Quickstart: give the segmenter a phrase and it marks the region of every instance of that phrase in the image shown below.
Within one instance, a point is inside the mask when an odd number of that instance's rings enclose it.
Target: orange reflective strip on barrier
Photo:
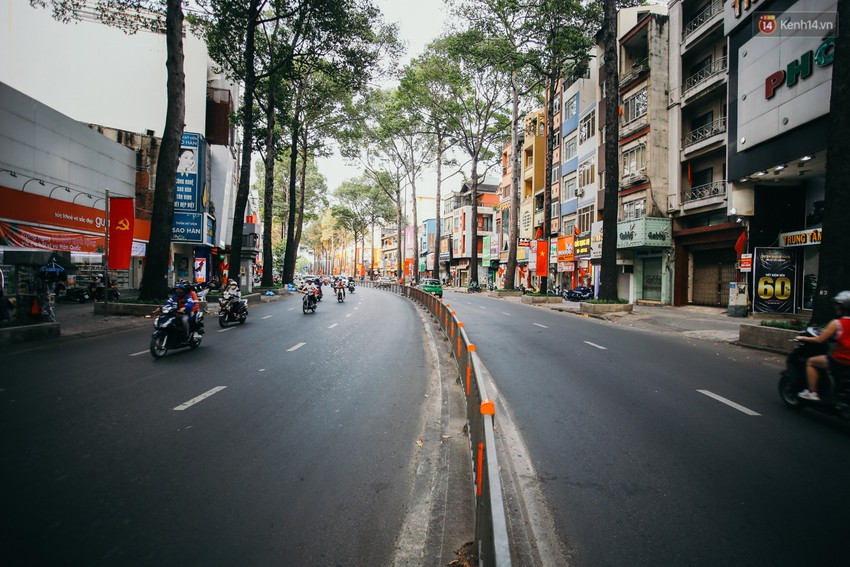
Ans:
[[[471,388],[471,366],[467,364],[466,386],[466,392],[467,398],[470,394]]]
[[[470,352],[476,351],[476,348],[474,344],[470,343],[467,347],[467,351]]]
[[[483,415],[495,415],[495,408],[494,403],[491,399],[486,399],[481,401],[480,408],[480,413]]]
[[[477,460],[476,478],[476,482],[477,488],[476,493],[479,498],[482,494],[483,473],[482,469],[483,465],[484,442],[479,442]]]
[[[461,337],[459,333],[458,332],[457,341],[457,354],[458,358],[460,358],[461,350]]]

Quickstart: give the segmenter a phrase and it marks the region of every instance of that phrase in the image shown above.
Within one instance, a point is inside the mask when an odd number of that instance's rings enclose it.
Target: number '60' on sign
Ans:
[[[761,277],[758,281],[757,291],[760,298],[765,300],[775,298],[783,301],[790,298],[792,289],[791,280],[786,277],[772,278],[774,277]]]

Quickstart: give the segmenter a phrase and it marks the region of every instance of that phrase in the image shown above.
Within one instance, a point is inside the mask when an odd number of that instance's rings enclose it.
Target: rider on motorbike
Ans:
[[[343,299],[345,298],[346,294],[345,288],[345,284],[341,278],[335,278],[333,284],[333,288],[336,293],[338,293],[340,289],[341,290],[342,290],[343,295]]]
[[[834,337],[836,341],[835,349],[828,355],[811,356],[806,362],[806,374],[809,387],[798,394],[800,398],[815,401],[820,401],[817,391],[820,369],[829,369],[836,366],[843,369],[850,368],[850,291],[842,291],[831,300],[835,305],[838,318],[831,321],[818,337],[798,336],[797,340],[802,342],[817,343],[823,343]]]
[[[301,288],[301,292],[306,294],[308,298],[308,301],[311,305],[317,301],[317,295],[318,289],[312,280],[308,279]]]
[[[184,331],[184,336],[187,340],[190,336],[189,313],[192,312],[195,304],[191,297],[188,293],[184,284],[178,283],[174,289],[174,294],[168,300],[166,304],[169,306],[177,306],[177,317],[181,324]]]

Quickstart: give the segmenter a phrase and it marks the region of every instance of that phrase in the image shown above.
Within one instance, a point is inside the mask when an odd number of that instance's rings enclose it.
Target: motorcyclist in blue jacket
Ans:
[[[184,330],[184,337],[188,338],[190,334],[189,314],[193,313],[194,303],[192,297],[188,293],[184,284],[178,283],[174,289],[174,294],[168,300],[166,305],[177,307],[177,316]]]

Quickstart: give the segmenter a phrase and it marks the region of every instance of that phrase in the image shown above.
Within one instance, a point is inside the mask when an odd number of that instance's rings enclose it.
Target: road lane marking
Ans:
[[[749,409],[734,402],[707,390],[697,390],[698,392],[703,394],[729,406],[748,415],[753,416],[760,416],[761,414]]]
[[[289,308],[288,311],[291,311],[295,309],[296,308]]]
[[[337,323],[333,323],[335,324],[332,324],[327,328],[331,329],[337,326],[339,324]]]
[[[538,323],[534,323],[532,324],[543,328],[549,328],[549,327]]]
[[[141,355],[146,353],[150,351],[145,350],[147,351],[142,351],[135,353],[128,355],[132,357],[133,357]]]
[[[511,316],[511,314],[506,312],[502,312],[502,314],[507,316]]]
[[[172,409],[175,411],[182,411],[208,398],[218,392],[226,388],[226,386],[218,386]]]
[[[346,314],[345,318],[346,317],[349,317],[353,314],[348,313],[350,314]]]
[[[487,310],[485,309],[488,309],[484,306],[479,306],[479,308]]]
[[[299,343],[292,347],[288,349],[287,348],[287,352],[292,352],[299,349],[299,348],[303,347],[306,343],[302,342],[303,343]]]
[[[218,331],[220,333],[232,330],[232,329],[236,327],[229,327],[222,329]]]
[[[261,318],[263,320],[273,317],[270,315],[266,316]]]
[[[601,350],[607,350],[607,347],[602,346],[589,341],[583,341],[587,344]]]

